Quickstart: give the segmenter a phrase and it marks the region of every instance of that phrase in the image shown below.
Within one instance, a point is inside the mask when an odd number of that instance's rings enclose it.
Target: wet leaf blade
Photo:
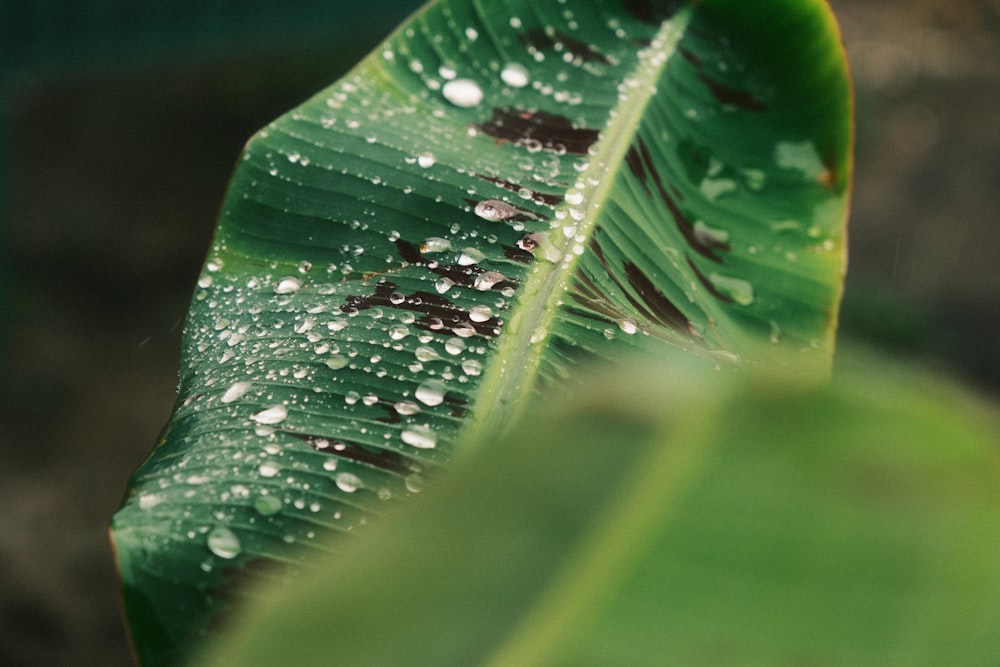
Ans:
[[[842,53],[828,8],[821,2],[758,2],[752,11],[734,3],[550,2],[511,1],[500,3],[437,2],[416,15],[343,79],[252,137],[238,163],[186,324],[178,403],[156,450],[136,474],[112,528],[136,645],[148,665],[172,661],[207,628],[220,627],[256,581],[278,577],[311,554],[338,548],[327,536],[353,534],[414,494],[461,450],[492,442],[537,397],[538,387],[576,387],[587,378],[576,369],[585,358],[614,361],[630,350],[678,347],[701,356],[754,359],[760,339],[784,343],[807,374],[824,375],[829,363],[844,261],[844,222],[849,175],[850,95]]]

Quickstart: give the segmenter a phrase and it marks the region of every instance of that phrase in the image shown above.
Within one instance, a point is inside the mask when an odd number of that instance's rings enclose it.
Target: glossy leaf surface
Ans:
[[[342,558],[320,560],[309,581],[275,591],[211,655],[223,664],[374,665],[605,666],[989,664],[1000,650],[996,629],[1000,616],[1000,472],[998,416],[946,382],[865,359],[824,389],[810,391],[767,377],[712,376],[674,359],[662,366],[648,360],[624,374],[604,377],[558,407],[550,406],[492,450],[478,452],[407,511],[378,526]]]
[[[252,581],[274,576],[316,551],[339,548],[323,535],[354,532],[423,487],[424,480],[463,449],[490,445],[538,395],[587,382],[575,369],[582,360],[619,358],[629,350],[673,347],[737,362],[769,340],[808,374],[821,376],[829,362],[845,260],[844,224],[850,167],[850,95],[843,57],[830,11],[822,2],[511,2],[438,2],[415,16],[341,81],[270,125],[251,139],[237,167],[186,325],[178,404],[154,453],[137,473],[112,528],[135,642],[147,664],[170,660],[199,633],[216,626]]]

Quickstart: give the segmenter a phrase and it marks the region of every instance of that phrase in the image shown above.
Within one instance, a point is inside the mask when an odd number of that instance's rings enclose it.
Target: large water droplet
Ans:
[[[301,280],[299,278],[292,276],[287,276],[279,280],[274,287],[274,292],[277,294],[295,294],[302,286]]]
[[[469,311],[469,318],[471,321],[480,323],[488,321],[493,315],[492,309],[486,305],[474,305]]]
[[[403,442],[417,448],[426,449],[430,449],[435,447],[437,442],[437,435],[429,426],[423,425],[415,425],[401,432],[401,438]]]
[[[442,87],[442,93],[447,100],[456,106],[465,108],[476,107],[482,100],[484,95],[482,90],[476,82],[469,79],[452,79]]]
[[[489,290],[495,285],[506,280],[506,276],[496,271],[487,271],[476,276],[473,286],[476,290],[483,291]]]
[[[264,516],[271,516],[280,512],[283,508],[283,504],[281,500],[275,496],[269,495],[259,495],[254,501],[253,506],[256,512]]]
[[[232,559],[239,555],[241,548],[240,541],[233,531],[225,527],[216,527],[208,533],[207,540],[207,546],[212,553],[221,558],[228,559]]]
[[[484,219],[493,221],[504,220],[514,217],[518,214],[518,209],[511,205],[500,200],[492,199],[488,199],[477,203],[474,209],[474,213],[478,216]]]
[[[345,367],[348,363],[348,359],[341,355],[331,355],[325,362],[328,367],[333,370],[337,370]]]
[[[624,318],[618,321],[619,328],[626,334],[634,334],[638,332],[638,326],[635,320],[631,318]]]
[[[242,397],[252,388],[252,384],[249,382],[235,382],[229,387],[220,400],[222,403],[227,404],[235,401]]]
[[[443,252],[451,249],[451,242],[447,239],[436,237],[430,237],[421,242],[420,251],[423,253]]]
[[[407,476],[404,480],[407,491],[411,493],[420,493],[424,487],[424,479],[421,475],[413,473]]]
[[[394,406],[394,408],[398,414],[406,416],[417,414],[420,410],[420,406],[411,401],[404,400],[397,402]]]
[[[280,468],[277,464],[270,462],[265,462],[260,465],[258,469],[259,476],[270,478],[275,477],[280,472]]]
[[[414,354],[417,359],[422,362],[427,362],[436,360],[440,358],[440,356],[432,347],[422,346],[414,349]]]
[[[466,247],[459,252],[456,258],[456,263],[462,266],[468,266],[477,264],[485,259],[485,254],[476,248],[470,247]]]
[[[525,67],[517,63],[510,63],[504,67],[500,75],[503,82],[510,86],[519,88],[527,85],[529,81],[529,72]]]
[[[445,384],[439,380],[435,379],[429,379],[420,384],[415,391],[415,398],[426,405],[431,406],[440,405],[443,401],[447,388]]]
[[[352,473],[343,472],[335,475],[335,483],[340,490],[346,493],[353,493],[364,486],[361,479]]]
[[[271,425],[280,423],[286,419],[288,415],[287,409],[284,405],[278,404],[264,409],[250,417],[251,420],[260,424],[266,424]]]
[[[433,166],[436,162],[436,158],[432,153],[428,152],[424,152],[419,155],[417,159],[417,164],[422,168],[429,168]]]

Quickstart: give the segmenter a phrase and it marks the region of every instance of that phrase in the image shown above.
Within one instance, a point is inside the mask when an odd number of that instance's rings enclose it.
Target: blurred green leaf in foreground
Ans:
[[[315,561],[307,579],[273,591],[269,602],[247,611],[232,633],[210,656],[228,665],[484,665],[517,667],[567,665],[985,665],[1000,656],[1000,427],[997,413],[946,381],[854,355],[825,389],[807,389],[769,373],[740,377],[674,358],[602,375],[573,397],[542,409],[500,444],[478,451],[417,503],[376,527],[345,554]]]

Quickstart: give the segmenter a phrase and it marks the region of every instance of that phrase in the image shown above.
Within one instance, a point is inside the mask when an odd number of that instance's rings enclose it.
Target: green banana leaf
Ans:
[[[325,537],[356,532],[412,495],[460,453],[491,445],[540,395],[587,385],[582,361],[620,359],[630,351],[678,348],[727,366],[782,362],[813,379],[828,373],[845,262],[845,221],[851,162],[850,92],[844,57],[832,15],[824,2],[446,1],[426,6],[340,81],[253,136],[236,168],[186,324],[178,402],[155,450],[130,481],[128,497],[111,524],[129,625],[142,664],[174,663],[202,635],[220,627],[260,580],[287,577],[312,555],[347,545]]]
[[[511,437],[464,460],[418,503],[376,527],[341,557],[318,560],[314,575],[283,590],[275,588],[200,665],[488,665],[492,667],[775,665],[988,665],[1000,654],[1000,470],[998,413],[947,382],[862,357],[825,387],[809,391],[770,376],[738,378],[658,358],[596,382],[522,426]]]

